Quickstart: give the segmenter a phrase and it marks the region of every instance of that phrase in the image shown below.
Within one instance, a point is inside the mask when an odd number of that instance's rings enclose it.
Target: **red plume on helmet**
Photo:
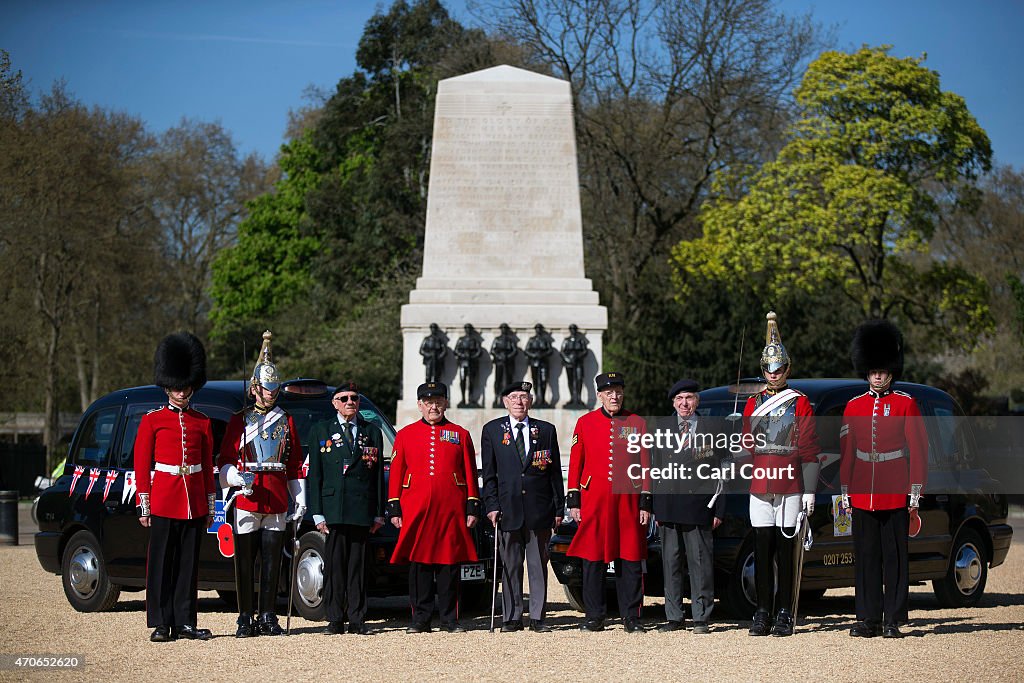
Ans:
[[[154,384],[167,389],[182,390],[190,388],[197,392],[207,381],[206,368],[206,351],[198,338],[186,331],[167,335],[159,344],[156,350],[154,362]]]
[[[865,322],[856,329],[851,347],[851,357],[856,373],[863,378],[872,370],[885,370],[892,374],[894,383],[901,378],[904,367],[904,344],[903,337],[898,328],[887,320],[878,319]]]

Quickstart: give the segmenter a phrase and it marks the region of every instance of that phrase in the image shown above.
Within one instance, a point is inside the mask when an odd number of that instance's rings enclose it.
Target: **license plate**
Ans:
[[[484,581],[486,577],[484,563],[475,563],[471,564],[465,564],[461,565],[461,581]]]
[[[608,563],[606,571],[607,574],[615,574],[615,562],[613,561]]]

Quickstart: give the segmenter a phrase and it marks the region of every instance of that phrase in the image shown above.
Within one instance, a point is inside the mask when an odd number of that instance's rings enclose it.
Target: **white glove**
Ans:
[[[226,487],[233,487],[240,488],[244,486],[244,481],[238,469],[233,465],[228,465],[220,470],[221,483]]]
[[[815,494],[811,493],[802,494],[802,509],[809,515],[813,513],[815,508]]]
[[[290,518],[293,522],[303,519],[307,510],[306,501],[306,488],[304,479],[288,480],[288,490],[295,503],[295,511]]]
[[[295,511],[289,518],[290,521],[299,521],[303,519],[307,511],[307,507],[304,505],[296,505]]]
[[[848,493],[848,487],[844,484],[841,488],[841,503],[842,507],[848,510],[851,508],[850,499]]]

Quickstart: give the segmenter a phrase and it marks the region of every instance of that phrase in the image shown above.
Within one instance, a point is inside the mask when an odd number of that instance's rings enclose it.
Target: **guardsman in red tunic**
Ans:
[[[899,380],[903,369],[903,339],[898,329],[888,321],[874,320],[863,324],[856,330],[852,347],[852,360],[857,373],[867,379],[870,391],[848,401],[840,433],[842,504],[848,510],[852,505],[852,527],[855,555],[855,601],[858,622],[851,628],[850,636],[902,638],[898,625],[907,619],[909,592],[908,557],[908,529],[911,516],[916,516],[927,473],[927,435],[924,421],[915,400],[906,393],[892,390],[892,383]]]
[[[214,520],[215,488],[213,469],[213,437],[210,419],[189,406],[190,398],[206,383],[206,354],[201,342],[193,335],[184,332],[166,336],[156,350],[154,383],[164,389],[168,397],[168,405],[146,414],[140,422],[134,447],[134,468],[142,526],[150,528],[147,562],[147,625],[154,628],[150,641],[165,642],[179,638],[206,640],[212,637],[210,630],[197,628],[197,585],[201,537]]]
[[[586,617],[580,629],[591,631],[603,631],[606,612],[604,580],[609,563],[614,563],[617,597],[626,632],[645,632],[639,618],[643,595],[642,582],[642,562],[647,556],[647,531],[653,502],[649,482],[650,459],[648,451],[638,442],[647,429],[643,418],[623,408],[624,378],[620,372],[599,373],[595,380],[601,408],[585,414],[577,421],[571,443],[566,505],[578,528],[566,554],[583,560],[583,594]]]
[[[417,387],[417,403],[422,419],[403,428],[397,433],[390,465],[389,496],[386,515],[399,530],[399,536],[391,558],[393,564],[409,563],[409,590],[413,620],[406,633],[429,633],[434,601],[435,580],[442,631],[453,633],[466,631],[458,622],[458,592],[460,581],[460,563],[478,561],[470,531],[476,524],[481,512],[473,443],[468,431],[444,418],[448,403],[448,386],[440,382],[428,382]]]
[[[787,381],[791,371],[791,358],[782,343],[774,311],[767,314],[766,345],[762,351],[761,368],[767,384],[765,389],[749,398],[744,409],[744,446],[752,453],[749,513],[755,540],[755,581],[757,604],[749,636],[792,636],[794,625],[793,613],[795,568],[794,546],[797,519],[801,510],[810,515],[814,511],[820,452],[811,405],[805,395],[789,387]],[[778,570],[776,596],[774,567]]]
[[[283,633],[275,615],[283,546],[288,522],[301,520],[306,513],[302,449],[299,435],[292,417],[275,404],[280,388],[279,374],[271,359],[272,334],[268,329],[263,336],[263,344],[248,387],[256,403],[231,417],[222,440],[218,462],[221,484],[226,487],[239,487],[232,500],[235,517],[233,528],[236,588],[239,611],[236,638],[263,635],[277,636]],[[253,604],[255,580],[254,567],[258,553],[261,561],[258,619],[254,619]],[[295,513],[289,517],[289,496],[295,500]]]

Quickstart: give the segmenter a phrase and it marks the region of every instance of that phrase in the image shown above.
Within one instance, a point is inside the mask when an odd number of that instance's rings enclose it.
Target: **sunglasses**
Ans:
[[[340,396],[334,396],[333,401],[341,403],[355,403],[359,401],[358,395],[354,394]]]

